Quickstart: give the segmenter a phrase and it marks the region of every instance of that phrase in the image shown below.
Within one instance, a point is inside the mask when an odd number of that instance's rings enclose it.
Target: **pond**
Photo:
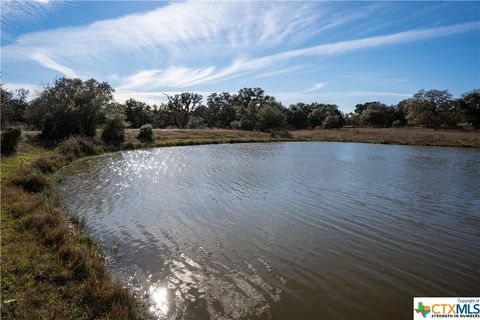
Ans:
[[[256,319],[411,318],[414,296],[475,296],[480,290],[480,150],[468,149],[320,142],[288,142],[175,147],[123,152],[80,160],[61,170],[64,181],[59,184],[66,207],[86,219],[89,231],[103,244],[113,274],[151,302],[151,310],[160,319]]]

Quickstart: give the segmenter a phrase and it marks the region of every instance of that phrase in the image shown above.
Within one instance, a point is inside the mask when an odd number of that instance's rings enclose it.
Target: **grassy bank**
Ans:
[[[54,187],[55,171],[74,160],[86,156],[127,149],[183,145],[251,142],[296,141],[342,141],[420,145],[480,147],[480,132],[440,131],[420,129],[373,129],[361,128],[334,130],[301,130],[275,134],[229,130],[154,130],[154,142],[149,144],[140,143],[136,138],[137,130],[127,130],[125,143],[117,146],[107,146],[93,140],[71,139],[54,148],[37,138],[35,131],[26,134],[15,155],[1,158],[1,272],[2,277],[1,300],[1,316],[6,319],[91,319],[95,318],[112,319],[135,319],[148,318],[145,305],[110,277],[99,246],[84,230],[84,224],[75,216],[61,211],[59,197]]]
[[[76,158],[93,153],[83,150],[77,154],[61,152],[57,149],[48,150],[28,141],[20,144],[17,154],[9,157],[2,157],[1,170],[1,273],[2,277],[1,298],[1,315],[3,319],[142,319],[148,316],[144,305],[135,299],[129,291],[116,282],[112,281],[99,248],[95,242],[85,231],[83,222],[72,215],[68,215],[60,210],[59,197],[52,184],[55,178],[54,171]]]

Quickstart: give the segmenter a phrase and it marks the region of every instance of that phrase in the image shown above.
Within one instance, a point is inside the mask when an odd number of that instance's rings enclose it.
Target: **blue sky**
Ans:
[[[108,81],[116,90],[115,98],[121,102],[130,97],[152,103],[164,101],[164,93],[190,91],[205,94],[222,91],[236,92],[243,87],[261,87],[286,105],[297,102],[321,102],[338,104],[343,111],[351,111],[356,103],[377,100],[392,104],[408,97],[422,88],[448,89],[455,96],[480,86],[480,2],[334,2],[228,1],[224,2],[202,1],[168,2],[150,1],[1,1],[1,60],[2,82],[9,89],[24,87],[34,92],[40,86],[62,76]]]

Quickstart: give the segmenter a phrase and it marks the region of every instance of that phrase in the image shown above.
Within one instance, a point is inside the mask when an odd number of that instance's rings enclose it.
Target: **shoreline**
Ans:
[[[339,142],[389,144],[405,145],[480,148],[480,132],[424,131],[425,135],[415,140],[409,139],[399,140],[398,136],[389,136],[384,133],[416,133],[415,129],[354,129],[342,130],[307,130],[275,133],[247,132],[231,130],[162,130],[154,130],[155,142],[147,144],[134,139],[137,130],[131,129],[126,132],[127,140],[119,146],[98,145],[86,147],[77,141],[80,152],[66,153],[58,148],[46,148],[35,142],[35,135],[27,134],[26,141],[21,142],[17,154],[2,158],[1,173],[2,202],[1,206],[2,266],[2,290],[1,317],[23,319],[50,316],[57,318],[73,317],[78,318],[122,318],[141,319],[149,317],[145,301],[141,301],[119,283],[112,278],[105,263],[104,256],[98,243],[85,229],[85,222],[74,213],[66,212],[62,206],[60,195],[52,181],[59,178],[57,173],[59,169],[79,159],[121,151],[167,147],[215,144],[281,142]],[[451,135],[451,140],[430,141],[431,136],[439,136]],[[40,189],[28,190],[32,183],[46,183]],[[30,177],[33,171],[39,177]],[[26,185],[21,185],[18,181],[24,181]]]

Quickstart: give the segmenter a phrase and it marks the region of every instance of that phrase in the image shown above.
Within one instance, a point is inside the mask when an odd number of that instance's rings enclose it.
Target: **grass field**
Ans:
[[[5,319],[88,319],[94,318],[115,319],[139,319],[148,317],[145,305],[110,277],[101,252],[97,244],[83,229],[84,223],[75,216],[62,211],[59,196],[55,189],[56,170],[74,160],[81,157],[119,150],[167,146],[224,143],[289,141],[340,141],[395,144],[467,147],[480,147],[480,132],[464,131],[449,131],[405,128],[397,129],[347,128],[339,130],[306,130],[272,133],[211,129],[200,130],[154,129],[154,142],[149,144],[140,143],[136,138],[138,131],[133,129],[127,130],[125,143],[117,146],[110,146],[89,144],[83,145],[75,141],[62,148],[44,147],[50,145],[37,139],[37,132],[27,132],[15,155],[1,158],[1,316]]]
[[[337,141],[344,142],[355,142],[389,144],[414,145],[461,147],[480,147],[480,132],[468,130],[463,131],[457,130],[438,130],[418,128],[343,128],[336,130],[296,130],[272,134],[270,133],[235,130],[213,129],[154,129],[154,134],[156,141],[160,144],[168,142],[195,141],[207,140],[228,142],[229,139],[235,142],[248,141],[293,140]],[[127,131],[127,141],[134,141],[139,130],[131,129]]]

